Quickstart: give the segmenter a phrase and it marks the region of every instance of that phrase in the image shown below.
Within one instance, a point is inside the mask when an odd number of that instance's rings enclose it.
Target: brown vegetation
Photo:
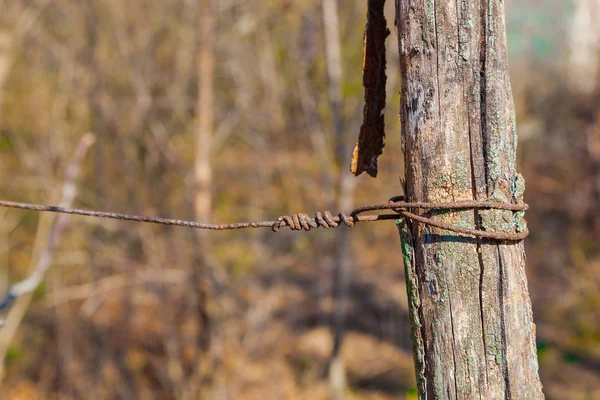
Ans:
[[[194,398],[196,389],[222,399],[327,398],[327,373],[333,337],[328,333],[332,311],[331,286],[338,230],[211,232],[209,270],[190,278],[204,260],[198,254],[198,238],[193,230],[73,217],[54,257],[54,264],[8,350],[1,398],[109,398]],[[145,1],[2,0],[0,20],[0,197],[17,201],[51,203],[77,141],[86,132],[93,132],[98,139],[84,163],[76,205],[87,208],[194,219],[198,81],[198,0]],[[210,153],[212,173],[212,222],[266,219],[293,212],[313,212],[336,203],[340,180],[328,83],[321,1],[280,0],[271,2],[215,0],[214,129]],[[518,119],[520,168],[526,179],[530,237],[526,240],[528,277],[537,328],[541,378],[549,399],[586,399],[600,396],[600,245],[600,94],[573,94],[560,69],[511,59]],[[353,266],[346,306],[346,338],[340,353],[347,370],[347,398],[386,399],[413,398],[415,382],[409,341],[406,292],[397,233],[393,222],[356,226],[347,237]],[[401,192],[402,161],[394,156],[400,153],[398,57],[394,33],[388,39],[388,91],[386,151],[378,160],[378,178],[357,177],[354,204],[381,202]],[[354,146],[362,112],[362,49],[366,2],[356,0],[339,7],[342,66],[342,115]],[[0,210],[0,290],[27,275],[41,214]],[[204,333],[206,314],[210,317],[210,337]]]

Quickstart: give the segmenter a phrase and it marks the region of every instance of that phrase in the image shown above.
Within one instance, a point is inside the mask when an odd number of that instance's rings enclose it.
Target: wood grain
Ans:
[[[516,169],[516,125],[507,61],[503,2],[496,0],[463,1],[447,0],[396,1],[397,24],[403,83],[401,106],[403,144],[405,152],[408,201],[442,201],[485,200],[519,204],[523,202],[524,181]],[[400,228],[409,273],[416,289],[408,292],[416,354],[420,355],[416,363],[421,398],[467,399],[543,399],[538,373],[534,326],[525,270],[524,242],[510,243],[487,239],[473,239],[408,222],[408,227]],[[440,221],[466,227],[488,230],[517,231],[525,227],[521,216],[505,211],[490,210],[431,213]]]

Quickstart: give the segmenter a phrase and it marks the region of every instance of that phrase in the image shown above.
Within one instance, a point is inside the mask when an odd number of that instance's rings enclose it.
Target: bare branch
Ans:
[[[62,233],[68,224],[69,218],[68,214],[59,214],[51,226],[47,241],[38,258],[36,264],[28,278],[15,284],[10,287],[7,295],[0,304],[0,310],[8,307],[17,299],[16,305],[10,309],[7,319],[3,323],[4,327],[0,332],[0,359],[4,360],[4,356],[12,340],[31,301],[31,294],[40,284],[51,264],[52,255],[56,249]],[[76,194],[75,181],[80,171],[82,162],[87,151],[95,141],[95,135],[88,133],[82,137],[77,146],[73,157],[67,169],[61,195],[60,206],[69,207],[72,203]],[[3,376],[3,366],[0,365],[0,380]]]

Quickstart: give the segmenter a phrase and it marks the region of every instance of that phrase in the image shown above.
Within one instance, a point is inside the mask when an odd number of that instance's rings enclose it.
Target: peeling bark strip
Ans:
[[[386,64],[385,41],[390,32],[387,28],[384,12],[385,0],[368,0],[367,22],[365,27],[363,55],[363,85],[365,89],[365,104],[363,112],[363,122],[360,130],[359,139],[353,154],[351,166],[351,171],[356,177],[365,171],[372,177],[377,177],[377,157],[382,154],[384,143],[384,112],[386,97],[386,76],[385,72]]]
[[[408,201],[442,201],[485,200],[519,204],[523,201],[524,181],[516,169],[516,135],[515,116],[507,64],[503,1],[499,0],[458,1],[454,0],[396,0],[396,16],[403,83],[401,109]],[[525,271],[525,256],[523,242],[512,243],[460,236],[419,224],[412,225],[401,229],[404,255],[411,264],[405,268],[411,273],[408,291],[414,345],[422,354],[415,354],[420,399],[543,399],[539,378],[535,342],[535,333]],[[519,231],[523,228],[522,215],[514,215],[498,210],[429,213],[440,221],[483,230]],[[408,230],[412,239],[412,248],[406,249]]]

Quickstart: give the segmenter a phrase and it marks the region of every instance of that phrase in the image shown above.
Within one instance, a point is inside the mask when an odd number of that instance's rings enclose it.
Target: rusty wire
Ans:
[[[160,218],[118,213],[96,211],[0,200],[0,207],[59,213],[94,217],[169,225],[211,230],[225,230],[270,227],[275,233],[282,227],[288,226],[292,230],[303,230],[308,231],[317,227],[334,228],[342,224],[352,228],[357,222],[368,222],[404,218],[443,230],[451,231],[456,233],[491,239],[516,241],[524,239],[529,233],[526,229],[520,232],[496,232],[462,227],[437,221],[429,217],[413,213],[414,209],[439,210],[492,209],[515,211],[524,211],[528,209],[528,204],[511,204],[498,202],[482,201],[437,202],[406,202],[402,196],[395,196],[385,203],[368,205],[356,208],[349,214],[340,213],[335,217],[328,211],[316,213],[314,217],[301,213],[280,217],[274,221],[260,221],[242,222],[227,224],[213,224],[166,218]],[[382,214],[360,215],[366,212],[392,210],[396,214]]]

